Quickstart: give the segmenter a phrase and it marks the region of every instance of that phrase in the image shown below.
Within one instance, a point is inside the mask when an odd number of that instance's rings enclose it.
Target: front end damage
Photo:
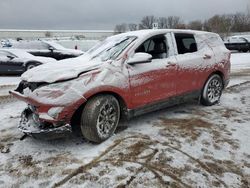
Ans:
[[[35,138],[48,140],[57,138],[64,137],[72,132],[70,122],[71,122],[71,118],[80,105],[87,101],[78,90],[76,90],[77,82],[71,81],[64,81],[66,82],[48,84],[44,83],[31,83],[23,81],[19,85],[16,90],[10,92],[10,94],[19,99],[27,103],[28,107],[22,112],[20,121],[18,127],[25,135],[31,136]]]
[[[39,115],[32,111],[31,105],[22,112],[20,122],[18,126],[19,130],[23,132],[26,135],[28,135],[38,139],[47,139],[45,140],[60,138],[60,137],[64,137],[72,132],[71,127],[69,124],[62,124],[61,126],[57,127],[54,126],[53,123],[45,122],[41,122],[39,119]]]

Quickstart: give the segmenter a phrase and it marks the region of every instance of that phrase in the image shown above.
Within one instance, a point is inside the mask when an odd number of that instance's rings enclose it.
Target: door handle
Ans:
[[[207,60],[205,59],[211,59],[213,57],[210,55],[206,54],[203,56],[203,59]]]

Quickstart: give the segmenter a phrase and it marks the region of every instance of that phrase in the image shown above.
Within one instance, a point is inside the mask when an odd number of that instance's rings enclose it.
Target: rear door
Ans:
[[[209,71],[211,63],[214,63],[214,56],[213,51],[209,48],[200,48],[197,43],[196,37],[192,34],[188,33],[174,33],[175,43],[177,51],[176,57],[178,66],[178,79],[176,85],[177,95],[181,95],[200,91],[203,88],[204,80],[207,76],[207,71]]]
[[[2,74],[6,74],[19,73],[23,72],[23,62],[19,61],[17,57],[14,55],[5,51],[1,51],[0,54],[0,73]]]
[[[169,48],[171,44],[167,37],[171,34],[170,33],[162,35],[155,36],[147,40],[141,44],[135,52],[143,52],[151,54],[153,58],[151,63],[145,63],[133,65],[128,65],[129,77],[130,81],[130,85],[132,97],[131,96],[132,103],[135,108],[166,99],[176,94],[176,84],[175,82],[177,77],[176,72],[176,59],[174,55],[170,54],[171,50]]]

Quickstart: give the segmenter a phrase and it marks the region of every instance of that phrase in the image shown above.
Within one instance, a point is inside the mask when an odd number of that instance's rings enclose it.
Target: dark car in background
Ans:
[[[224,43],[227,48],[228,49],[232,51],[246,52],[250,51],[250,36],[231,36],[233,37],[228,37],[224,42]]]
[[[0,74],[3,75],[9,75],[20,74],[26,71],[27,70],[39,65],[46,63],[52,62],[56,62],[56,60],[52,58],[44,57],[40,57],[32,55],[27,52],[23,50],[17,49],[0,49]]]
[[[83,54],[83,51],[66,48],[55,42],[51,41],[42,41],[36,40],[38,41],[22,41],[16,42],[12,44],[12,48],[25,50],[35,56],[51,57],[57,60],[61,60],[64,59],[77,57]]]

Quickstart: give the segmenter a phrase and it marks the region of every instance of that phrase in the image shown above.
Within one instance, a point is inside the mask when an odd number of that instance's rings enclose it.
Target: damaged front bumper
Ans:
[[[30,107],[28,107],[22,112],[21,116],[21,120],[18,127],[24,134],[31,136],[38,139],[42,139],[49,140],[64,137],[72,133],[72,130],[70,125],[69,124],[61,125],[57,127],[56,128],[53,124],[45,122],[40,122],[38,116],[34,113]]]
[[[76,111],[86,100],[82,95],[78,92],[74,88],[68,87],[66,83],[62,83],[63,87],[62,89],[58,82],[57,84],[45,85],[41,86],[41,84],[37,83],[29,83],[22,81],[16,90],[10,92],[11,95],[18,99],[27,103],[28,107],[23,112],[21,116],[21,120],[18,127],[25,135],[29,135],[34,137],[48,140],[67,136],[72,132],[70,123],[73,116]]]

